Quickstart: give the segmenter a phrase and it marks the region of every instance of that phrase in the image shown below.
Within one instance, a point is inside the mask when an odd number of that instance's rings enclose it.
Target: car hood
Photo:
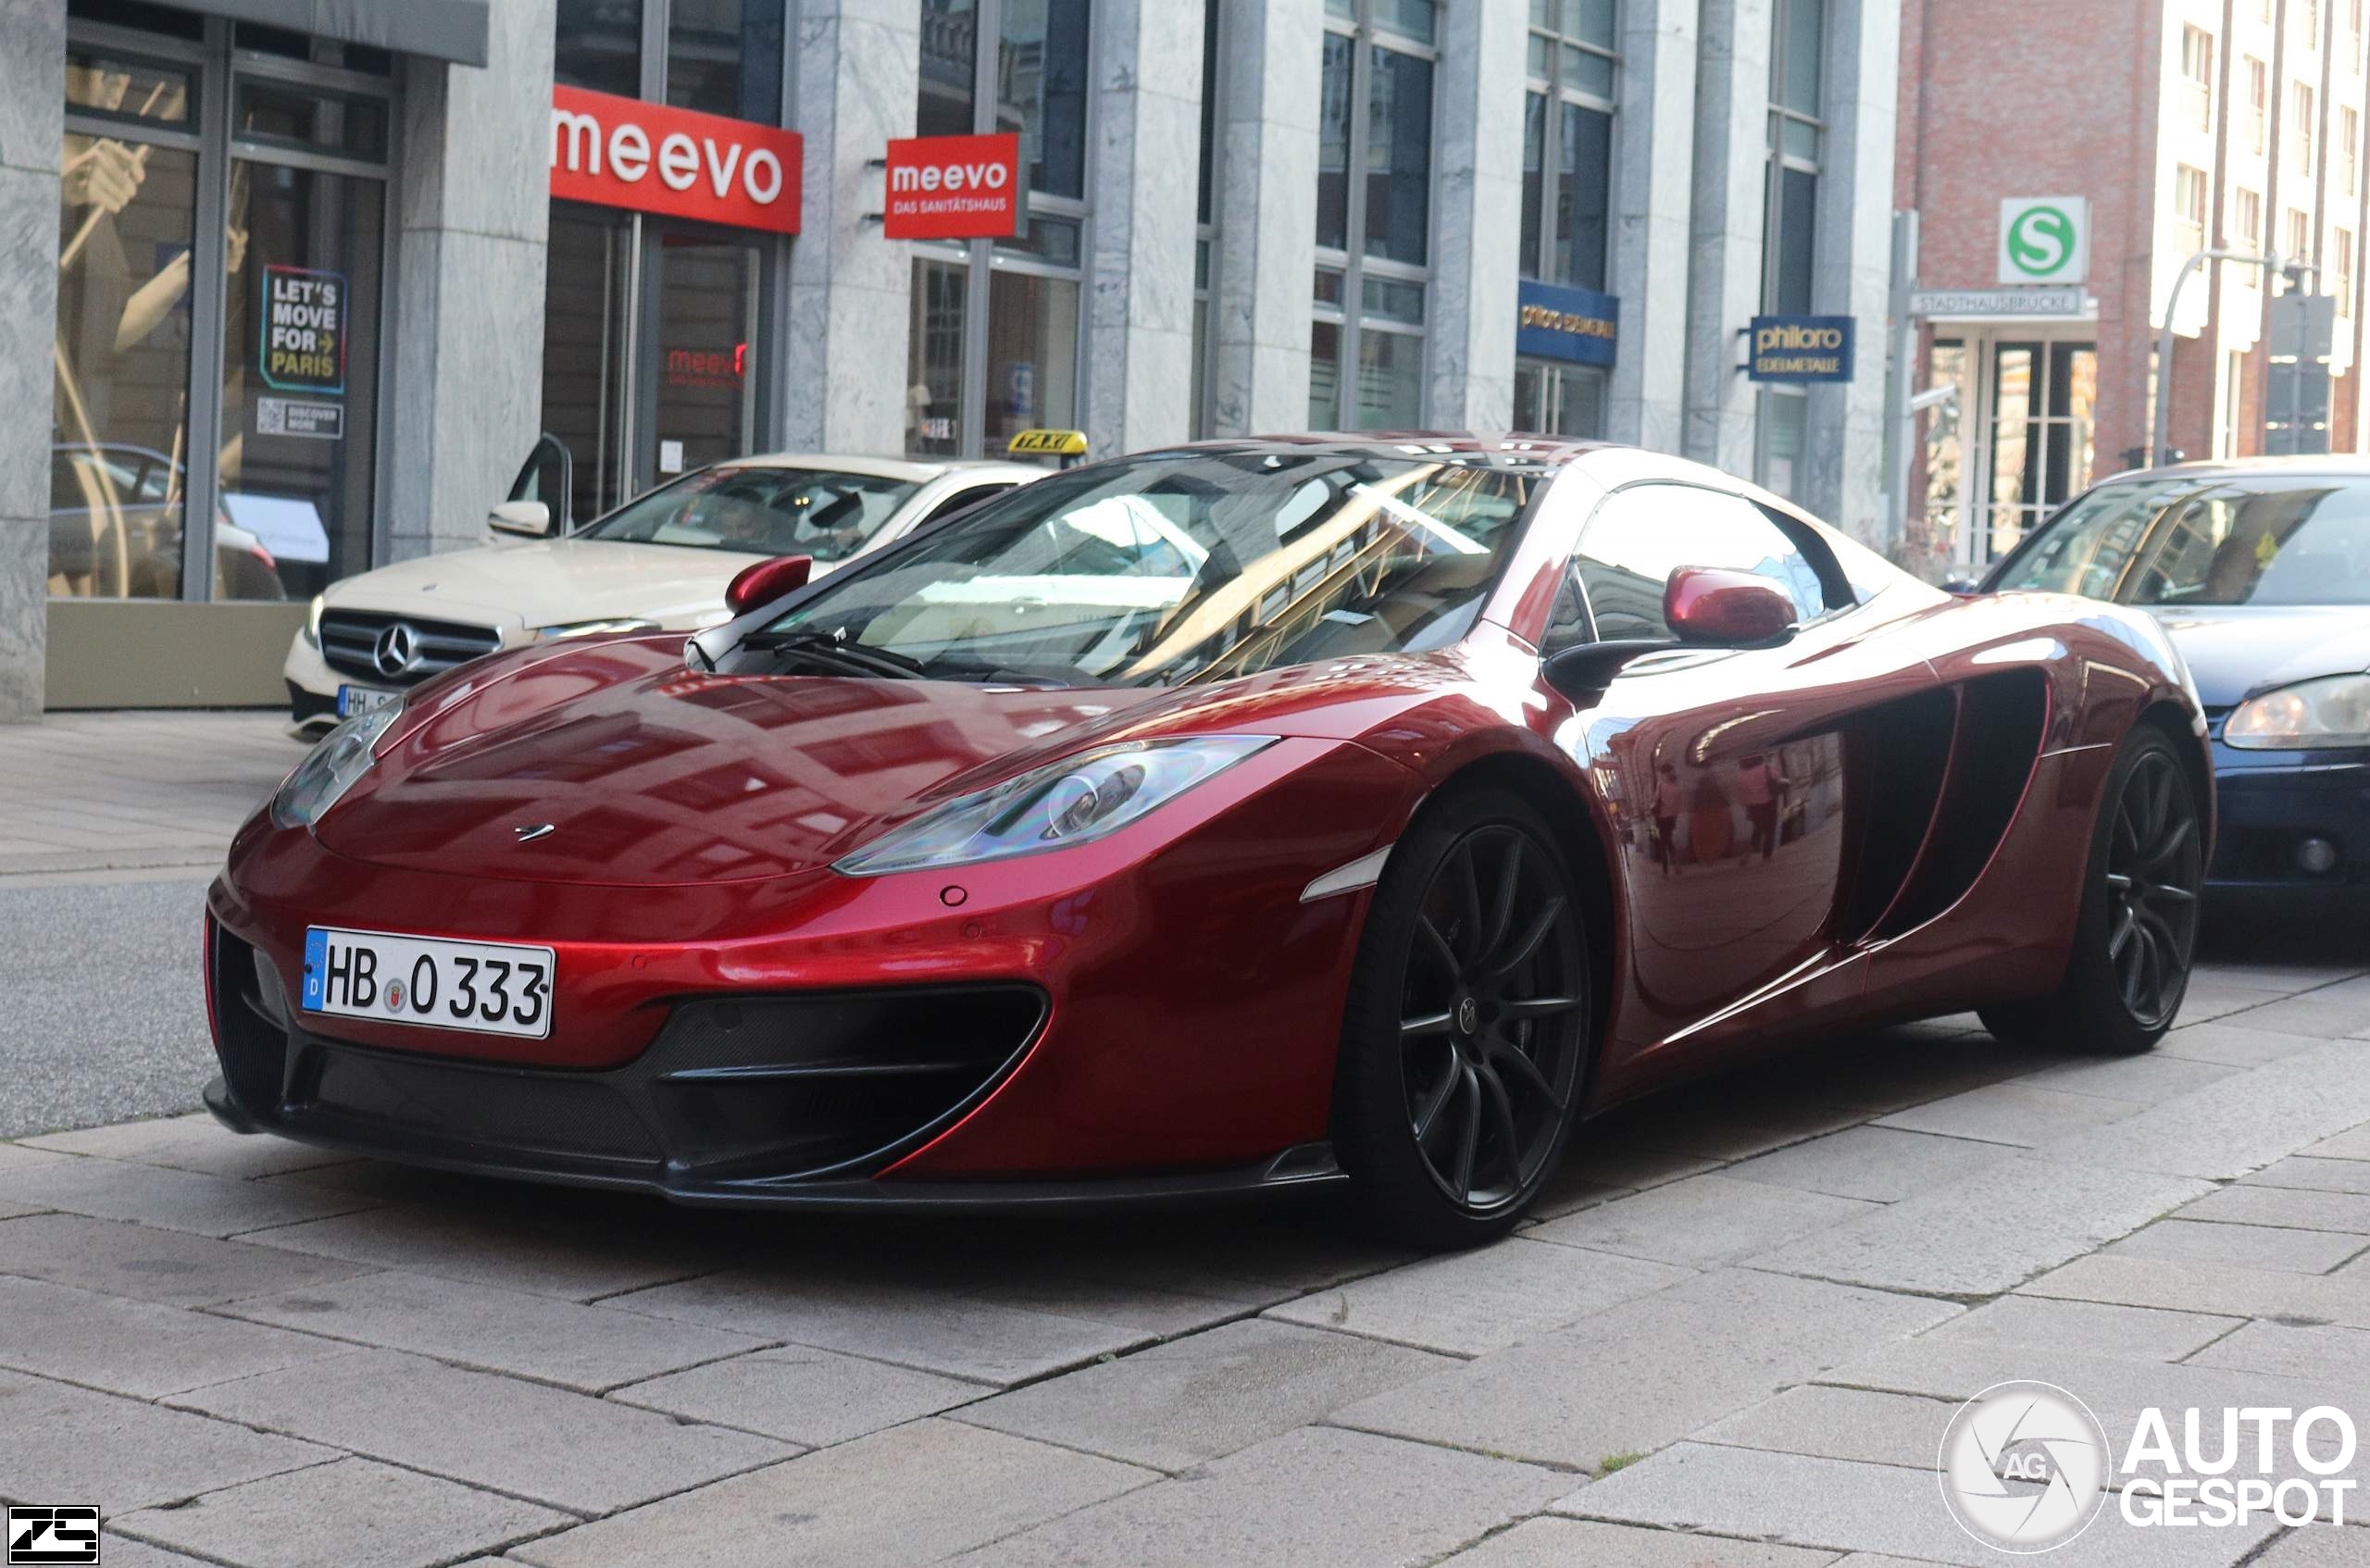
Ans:
[[[2204,704],[2216,709],[2234,705],[2253,692],[2320,677],[2370,670],[2370,606],[2217,606],[2190,608],[2161,607],[2153,611],[2189,666]]]
[[[516,629],[617,617],[648,619],[672,629],[689,628],[701,616],[722,610],[724,589],[737,572],[763,556],[742,553],[580,539],[500,544],[418,558],[345,579],[326,591],[326,606],[473,621]]]

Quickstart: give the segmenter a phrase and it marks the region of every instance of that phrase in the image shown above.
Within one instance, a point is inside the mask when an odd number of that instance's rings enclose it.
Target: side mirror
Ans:
[[[551,532],[552,519],[549,504],[539,500],[512,500],[497,504],[488,516],[488,526],[496,531],[535,538],[546,537]]]
[[[1981,590],[1976,579],[1961,574],[1945,578],[1940,585],[1941,591],[1958,597],[1977,597]]]
[[[1682,642],[1694,645],[1741,646],[1780,640],[1790,634],[1797,614],[1793,600],[1767,578],[1750,572],[1720,568],[1681,566],[1667,579],[1664,606],[1665,620]]]
[[[739,572],[726,588],[725,600],[727,608],[735,617],[807,584],[812,575],[813,556],[801,554],[775,557],[754,564]]]

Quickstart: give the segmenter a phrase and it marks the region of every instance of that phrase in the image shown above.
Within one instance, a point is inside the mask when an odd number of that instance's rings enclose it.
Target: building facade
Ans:
[[[578,523],[679,471],[768,448],[947,456],[995,455],[1020,429],[1079,428],[1099,454],[1204,437],[1319,429],[1516,429],[1607,437],[1684,453],[1762,479],[1881,547],[1895,542],[1882,486],[1899,10],[1873,0],[415,0],[395,7],[299,0],[3,0],[0,44],[0,716],[54,707],[270,703],[281,652],[322,583],[379,564],[471,543],[532,454]],[[884,225],[888,143],[910,137],[1017,137],[1017,221],[995,237],[889,239]],[[1749,327],[1766,316],[1845,317],[1860,338],[1854,378],[1798,386],[1748,379]]]
[[[2110,0],[2077,7],[2017,0],[1913,0],[1903,8],[1897,205],[1917,214],[1914,290],[1907,296],[1920,396],[1910,454],[1910,549],[1940,572],[1976,572],[2092,479],[2149,460],[2160,384],[2165,391],[2164,456],[2248,456],[2276,448],[2296,410],[2272,405],[2273,296],[2292,291],[2330,297],[2327,415],[2288,432],[2287,449],[2364,451],[2362,243],[2370,224],[2370,187],[2365,187],[2364,0]],[[2157,363],[2168,312],[2175,343],[2168,367]],[[2127,76],[2101,72],[2101,60],[2134,63]]]

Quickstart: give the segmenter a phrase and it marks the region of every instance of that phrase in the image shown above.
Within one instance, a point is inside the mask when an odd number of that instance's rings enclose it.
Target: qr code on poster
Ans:
[[[27,1565],[85,1565],[100,1563],[100,1510],[94,1505],[11,1505],[6,1508],[6,1568]]]

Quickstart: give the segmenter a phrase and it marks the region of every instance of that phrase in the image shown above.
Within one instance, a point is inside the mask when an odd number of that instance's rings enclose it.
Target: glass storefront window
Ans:
[[[1432,62],[1380,45],[1371,50],[1364,246],[1366,254],[1416,267],[1425,264],[1428,238],[1429,157],[1432,123]]]
[[[1422,426],[1423,340],[1416,335],[1367,328],[1360,333],[1357,428],[1366,429],[1413,429]]]
[[[666,99],[675,106],[770,124],[781,123],[784,46],[784,0],[669,0]]]
[[[658,307],[657,392],[652,414],[660,479],[750,453],[755,432],[755,378],[749,373],[761,264],[759,248],[745,241],[667,232],[661,239]]]
[[[1067,429],[1075,426],[1079,287],[1078,281],[1000,269],[992,276],[988,324],[986,451],[999,454],[1014,433],[1032,428]]]
[[[1583,439],[1601,439],[1603,433],[1604,402],[1607,376],[1602,368],[1518,358],[1515,373],[1514,429],[1520,431]]]
[[[191,118],[190,77],[185,71],[90,48],[69,48],[67,59],[67,104],[71,112],[123,118],[160,125],[186,125]]]
[[[642,0],[556,0],[555,77],[560,84],[634,98],[641,94]]]
[[[1351,136],[1352,42],[1347,36],[1330,33],[1324,39],[1319,104],[1319,157],[1316,203],[1316,243],[1322,249],[1347,249],[1349,148]]]
[[[962,452],[962,378],[968,268],[964,264],[917,258],[914,265],[909,336],[909,383],[906,397],[905,424],[907,451],[917,455],[952,457]]]
[[[979,17],[975,0],[921,0],[921,26],[917,134],[924,137],[967,134],[975,131],[975,66]]]
[[[58,268],[57,337],[55,355],[49,592],[58,596],[175,598],[181,593],[191,335],[189,305],[197,162],[192,153],[69,132],[65,139]],[[69,68],[69,99],[121,103],[130,77],[97,64]]]
[[[240,81],[234,121],[243,139],[270,141],[376,160],[384,159],[388,150],[388,106],[383,101],[316,92],[275,82]]]
[[[630,391],[626,352],[634,257],[633,224],[624,212],[555,205],[550,220],[542,395],[542,427],[563,444],[570,456],[568,527],[580,526],[624,501]]]
[[[331,580],[369,568],[379,355],[377,303],[384,241],[384,186],[378,180],[240,160],[231,169],[218,492],[219,504],[215,594],[218,598],[309,598]]]
[[[1311,348],[1309,429],[1316,430],[1330,430],[1340,427],[1340,364],[1341,326],[1336,322],[1320,320],[1312,324]]]
[[[1613,104],[1616,65],[1612,0],[1531,0],[1520,265],[1523,277],[1602,291],[1606,281]]]
[[[1002,0],[997,66],[997,130],[1017,131],[1021,139],[1020,159],[1032,193],[1083,200],[1088,78],[1088,0]]]

